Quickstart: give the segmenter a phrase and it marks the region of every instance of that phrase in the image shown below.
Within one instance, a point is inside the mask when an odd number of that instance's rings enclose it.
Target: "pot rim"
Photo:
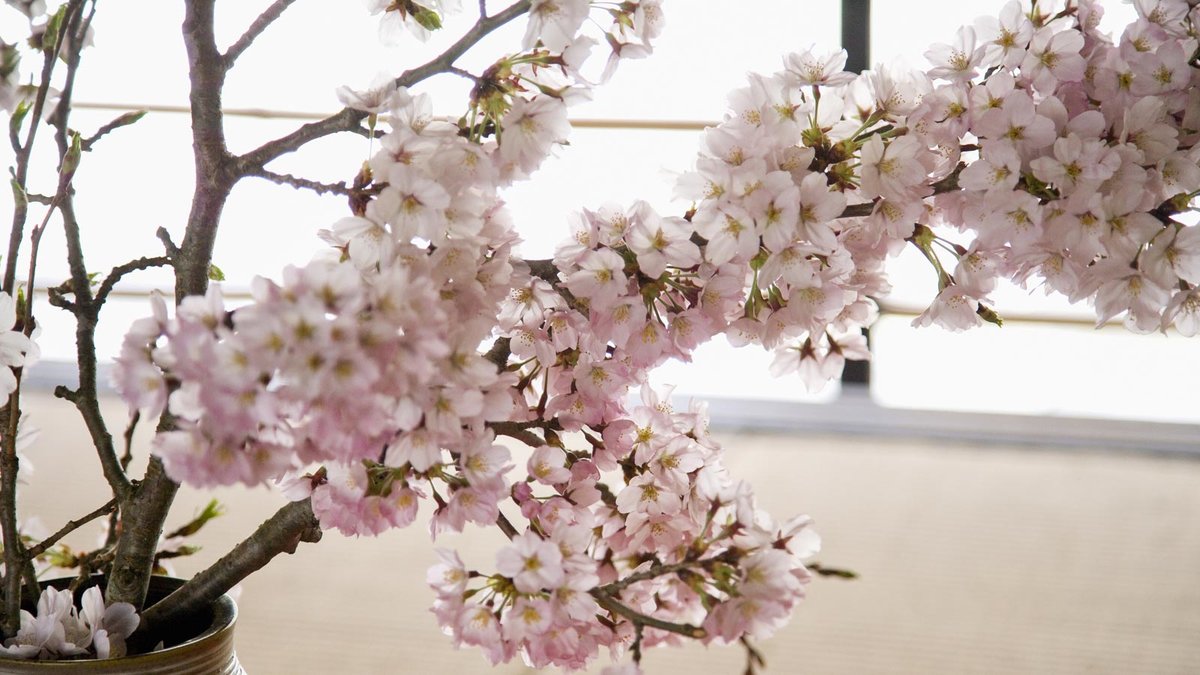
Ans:
[[[0,653],[0,664],[6,661],[33,665],[48,671],[78,668],[78,664],[104,664],[117,662],[128,664],[132,667],[136,665],[146,665],[162,662],[172,662],[181,656],[211,650],[210,643],[231,640],[238,612],[237,605],[229,595],[225,594],[212,603],[210,624],[197,635],[182,642],[157,651],[126,656],[115,659],[32,660],[7,658]],[[182,586],[187,580],[168,576],[151,576],[150,591],[160,593],[160,600]],[[40,581],[40,586],[45,587],[65,588],[77,577],[64,577]],[[102,582],[103,575],[95,575],[82,585],[79,591]]]

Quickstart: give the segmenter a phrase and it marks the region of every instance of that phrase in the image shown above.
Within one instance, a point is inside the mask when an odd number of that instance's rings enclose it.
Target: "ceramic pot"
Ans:
[[[247,675],[238,662],[233,646],[233,630],[237,614],[236,604],[227,596],[222,596],[206,613],[172,628],[164,642],[167,646],[159,651],[116,659],[53,661],[29,661],[0,658],[0,673],[18,675],[54,674],[58,675],[89,674],[132,675]],[[148,599],[151,603],[166,596],[183,584],[183,580],[166,577],[152,577]],[[65,589],[72,579],[62,579],[45,582],[51,586]]]

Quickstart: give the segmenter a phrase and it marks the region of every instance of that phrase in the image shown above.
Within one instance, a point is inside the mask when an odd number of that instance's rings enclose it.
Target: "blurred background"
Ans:
[[[820,563],[859,572],[858,580],[817,579],[789,627],[762,646],[772,673],[1197,673],[1200,666],[1200,413],[1194,391],[1200,372],[1198,344],[1175,335],[1130,335],[1119,326],[1093,329],[1088,310],[1026,289],[1004,288],[993,297],[1007,324],[956,334],[908,325],[936,292],[936,278],[920,259],[902,256],[892,268],[895,290],[871,334],[873,362],[815,394],[796,379],[772,380],[765,371],[770,356],[717,343],[704,347],[692,364],[669,363],[654,375],[655,384],[675,383],[678,400],[707,399],[733,474],[754,483],[761,503],[778,516],[810,513],[825,541]],[[668,2],[667,27],[652,58],[622,64],[613,81],[571,112],[576,128],[570,142],[528,182],[507,193],[529,257],[545,256],[564,233],[571,211],[646,198],[662,213],[681,212],[688,205],[670,201],[674,175],[692,166],[701,129],[724,115],[726,92],[744,85],[746,72],[775,72],[788,51],[848,45],[856,59],[923,66],[928,44],[952,41],[957,26],[1000,10],[1000,0],[901,2],[894,0],[758,0],[752,3]],[[433,622],[423,573],[435,556],[422,522],[371,541],[351,541],[335,533],[271,564],[241,588],[238,651],[250,673],[346,673],[531,672],[517,663],[491,670],[476,651],[455,652]],[[89,266],[98,270],[162,250],[153,231],[162,225],[180,239],[193,185],[184,53],[178,37],[182,3],[130,2],[99,5],[94,50],[86,54],[76,93],[76,126],[91,130],[127,110],[149,109],[145,119],[98,144],[76,174]],[[298,1],[240,60],[224,97],[231,151],[244,151],[340,107],[333,92],[340,84],[365,89],[379,73],[394,73],[436,54],[473,20],[474,2],[427,45],[376,46],[376,23],[356,2]],[[23,497],[50,530],[106,500],[96,461],[74,412],[48,394],[55,384],[69,382],[74,350],[67,315],[42,311],[44,360],[28,377],[45,391],[26,396],[42,438],[28,456],[36,469]],[[342,201],[248,178],[233,192],[215,260],[227,276],[226,296],[238,297],[256,274],[276,277],[285,264],[306,262],[321,245],[314,233],[348,213]],[[201,552],[174,565],[183,576],[206,566],[278,508],[283,499],[266,488],[205,493],[184,488],[171,528],[215,496],[230,512],[200,533]],[[271,168],[326,181],[347,180],[370,151],[364,138],[343,134],[284,158]],[[100,325],[101,352],[111,359],[130,320],[148,314],[147,293],[170,282],[148,271],[127,280]],[[738,673],[745,665],[741,650],[694,647],[648,653],[648,672]],[[269,2],[218,2],[219,42],[231,42]],[[477,530],[438,541],[487,566],[502,535]],[[465,80],[441,77],[426,84],[438,113],[456,116],[465,108]],[[38,270],[46,287],[67,277],[60,233],[49,229]],[[524,31],[519,24],[490,38],[462,63],[478,71]],[[1105,1],[1107,30],[1120,31],[1133,9]],[[125,428],[125,407],[110,398],[105,411],[114,430]],[[68,541],[86,551],[99,535],[86,529]],[[11,43],[12,16],[0,28]]]

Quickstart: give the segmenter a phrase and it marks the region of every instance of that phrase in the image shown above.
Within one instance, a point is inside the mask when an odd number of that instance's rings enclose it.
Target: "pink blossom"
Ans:
[[[497,555],[496,568],[499,573],[511,578],[518,591],[525,593],[536,593],[546,589],[552,590],[563,584],[564,576],[562,555],[557,545],[543,539],[533,531],[527,531],[513,539],[510,545],[500,550]]]

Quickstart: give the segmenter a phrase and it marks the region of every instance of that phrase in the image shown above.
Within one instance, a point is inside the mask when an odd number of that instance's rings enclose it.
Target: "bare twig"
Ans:
[[[96,308],[103,304],[110,293],[123,276],[136,271],[172,265],[168,256],[156,256],[154,257],[142,257],[115,267],[110,272],[100,285],[96,292],[93,303]]]
[[[447,72],[472,81],[478,84],[483,80],[480,77],[475,75],[464,69],[453,66],[448,66],[446,69]]]
[[[31,560],[42,554],[68,534],[93,520],[116,510],[117,501],[115,497],[95,510],[77,519],[68,521],[63,527],[36,545],[26,550],[25,555],[26,559]]]
[[[71,282],[76,304],[76,350],[79,378],[79,384],[72,399],[85,422],[100,460],[105,478],[116,496],[123,497],[130,491],[131,485],[118,461],[112,438],[101,413],[97,399],[98,383],[98,365],[95,346],[96,314],[91,293],[89,276],[83,258],[80,229],[73,207],[73,200],[68,192],[60,207],[67,243],[68,260],[71,271]]]
[[[95,143],[108,134],[120,128],[131,125],[137,122],[146,114],[146,110],[139,110],[125,113],[103,125],[90,137],[82,141],[82,149],[85,151],[90,151]]]
[[[513,525],[502,512],[499,512],[497,517],[496,524],[502,532],[511,542],[519,533]]]
[[[168,258],[173,260],[179,255],[180,251],[173,241],[169,232],[165,227],[159,227],[156,231],[156,237],[162,242]]]
[[[132,414],[129,422],[123,435],[124,441],[124,452],[120,459],[121,468],[126,470],[132,459],[132,443],[135,432],[140,419],[140,411],[135,410]]]
[[[5,636],[14,635],[19,625],[19,613],[21,601],[21,575],[19,571],[24,560],[21,540],[17,524],[16,499],[15,493],[19,463],[15,450],[17,419],[19,415],[19,388],[9,396],[6,412],[8,416],[4,421],[6,428],[2,438],[2,452],[0,456],[0,529],[2,533],[4,548],[3,556],[6,572],[3,585],[4,605],[2,628]]]
[[[858,573],[851,570],[826,566],[820,564],[815,562],[805,564],[805,566],[808,570],[820,576],[847,579],[858,579]]]
[[[15,129],[9,133],[15,154],[15,172],[13,177],[14,183],[24,189],[27,181],[30,158],[45,106],[51,83],[51,76],[58,60],[54,51],[45,51],[43,55],[43,67],[40,75],[39,86],[32,109],[27,115],[29,122],[29,128],[23,143],[18,142]],[[18,252],[23,237],[27,209],[19,200],[15,206],[7,256],[5,260],[5,270],[2,289],[11,295],[15,288]],[[68,17],[76,15],[83,4],[83,0],[71,0],[66,11]],[[64,20],[55,39],[57,44],[61,44],[72,21]]]
[[[744,647],[747,653],[747,663],[744,675],[754,675],[758,672],[758,668],[766,668],[766,662],[765,657],[759,649],[751,643],[748,636],[744,635],[739,638],[740,644]]]
[[[546,445],[546,441],[541,437],[515,423],[507,422],[492,422],[487,425],[491,429],[498,435],[507,436],[516,440],[520,441],[530,447],[537,448]]]
[[[351,191],[344,181],[336,183],[323,183],[313,180],[297,177],[290,174],[276,173],[261,167],[248,167],[245,171],[245,175],[263,178],[277,184],[286,185],[299,189],[307,189],[321,195],[330,194],[349,196]]]
[[[276,20],[280,17],[283,13],[295,0],[276,0],[254,20],[245,32],[234,44],[230,46],[222,57],[222,61],[226,70],[230,69],[238,57]]]

